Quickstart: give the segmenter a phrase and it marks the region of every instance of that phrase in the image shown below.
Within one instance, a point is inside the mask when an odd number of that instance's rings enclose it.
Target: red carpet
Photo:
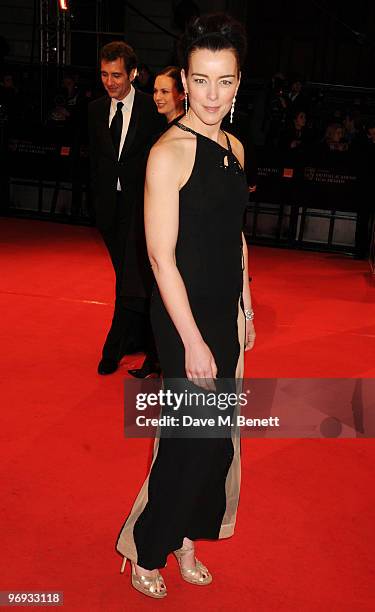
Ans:
[[[209,611],[361,612],[375,609],[374,547],[375,543],[374,440],[243,440],[243,477],[236,535],[231,539],[213,543],[203,542],[198,545],[199,556],[215,575],[213,585],[200,589],[181,581],[173,557],[163,572],[169,591],[167,599],[159,603],[146,598],[130,587],[129,567],[123,577],[119,573],[121,560],[114,550],[116,536],[146,473],[151,451],[151,440],[125,440],[123,436],[122,381],[128,367],[138,363],[142,357],[125,359],[118,373],[106,378],[95,374],[102,343],[111,317],[113,282],[111,265],[96,230],[33,221],[0,220],[2,241],[0,302],[2,327],[2,410],[0,436],[2,453],[1,556],[2,562],[0,590],[34,591],[55,590],[64,591],[64,610],[77,612],[194,609]],[[258,345],[247,357],[246,372],[250,376],[321,377],[375,377],[375,323],[374,288],[367,263],[333,255],[250,247],[250,265]]]

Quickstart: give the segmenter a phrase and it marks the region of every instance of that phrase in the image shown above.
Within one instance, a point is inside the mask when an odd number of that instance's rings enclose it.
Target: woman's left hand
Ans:
[[[245,351],[251,350],[253,348],[255,341],[256,335],[253,321],[249,320],[246,320],[245,339]]]

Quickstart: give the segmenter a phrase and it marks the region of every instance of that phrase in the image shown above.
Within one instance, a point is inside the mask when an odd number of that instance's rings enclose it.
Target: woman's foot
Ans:
[[[185,580],[190,583],[200,585],[209,585],[212,581],[212,577],[208,570],[195,556],[195,549],[194,542],[188,538],[185,537],[183,541],[183,546],[174,552],[179,564],[181,574],[184,579]]]
[[[147,596],[155,598],[161,598],[167,596],[167,590],[163,578],[157,569],[152,570],[148,570],[132,562],[132,584],[135,589]]]
[[[137,575],[141,576],[141,575],[153,578],[157,577],[158,573],[158,569],[150,570],[143,568],[135,563],[134,562],[134,567]]]
[[[194,542],[188,538],[184,537],[182,549],[179,549],[184,551],[181,557],[181,561],[180,565],[183,569],[190,570],[194,570],[196,565],[195,560],[195,546]]]
[[[153,570],[148,570],[138,565],[131,561],[131,582],[133,587],[140,592],[147,596],[155,598],[161,598],[167,596],[167,590],[163,578],[157,569]],[[127,558],[124,555],[120,572],[124,573]]]
[[[128,370],[129,374],[130,374],[134,377],[139,378],[159,378],[161,373],[161,369],[159,363],[150,358],[151,357],[146,356],[146,357],[141,368]]]

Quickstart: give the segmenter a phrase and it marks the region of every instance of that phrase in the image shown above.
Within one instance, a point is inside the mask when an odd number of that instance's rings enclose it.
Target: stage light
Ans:
[[[68,0],[59,0],[59,6],[61,10],[68,10]]]

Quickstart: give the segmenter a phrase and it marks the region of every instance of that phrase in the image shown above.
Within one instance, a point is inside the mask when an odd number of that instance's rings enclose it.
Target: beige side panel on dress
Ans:
[[[219,539],[229,537],[234,533],[239,498],[241,479],[240,435],[239,429],[235,426],[232,431],[232,440],[234,448],[234,454],[232,462],[226,478],[226,509],[219,534]],[[236,372],[237,390],[237,394],[241,392],[240,383],[244,373],[244,355],[245,333],[245,318],[239,300],[237,326],[238,324],[238,336],[240,347],[240,354],[238,359]],[[239,412],[238,407],[234,414],[235,419]]]
[[[152,464],[147,477],[134,503],[131,511],[123,527],[117,542],[116,548],[125,557],[137,563],[138,556],[133,534],[134,526],[138,518],[143,511],[148,501],[148,492],[149,476],[153,465],[156,459],[159,445],[159,438],[157,435],[154,442],[153,457]]]
[[[229,537],[233,534],[234,530],[239,497],[241,476],[240,455],[240,440],[239,433],[235,431],[236,435],[232,435],[232,439],[234,448],[234,456],[226,480],[226,509],[219,534],[219,538],[224,538]],[[143,511],[148,501],[148,495],[149,475],[148,475],[135,501],[131,511],[123,527],[117,542],[116,548],[122,555],[136,563],[137,561],[137,550],[135,544],[133,533],[134,526],[138,518]],[[236,376],[236,380],[242,379],[244,367],[244,348],[245,326],[245,318],[239,302],[237,326],[240,346],[240,355],[237,363]],[[156,459],[159,445],[159,437],[155,437],[153,459],[149,474]],[[237,394],[240,390],[241,389],[237,389]]]

